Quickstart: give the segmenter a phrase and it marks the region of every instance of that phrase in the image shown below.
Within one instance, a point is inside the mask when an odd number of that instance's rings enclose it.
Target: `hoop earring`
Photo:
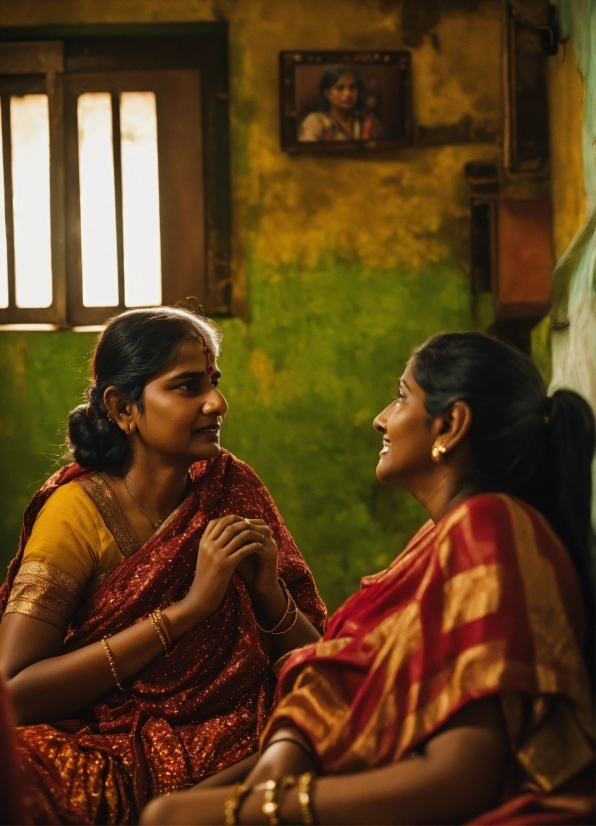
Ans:
[[[439,462],[442,456],[443,456],[447,453],[447,449],[444,445],[439,443],[435,443],[432,448],[431,453],[432,458],[434,462]]]

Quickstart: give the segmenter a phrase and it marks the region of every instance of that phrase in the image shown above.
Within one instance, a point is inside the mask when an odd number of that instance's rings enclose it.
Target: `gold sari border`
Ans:
[[[5,613],[20,613],[40,619],[64,631],[68,625],[84,586],[55,566],[35,561],[22,564],[15,578]]]
[[[114,538],[123,557],[128,558],[140,549],[140,545],[127,520],[111,488],[98,473],[74,480],[82,487],[92,500],[97,508],[107,528]]]

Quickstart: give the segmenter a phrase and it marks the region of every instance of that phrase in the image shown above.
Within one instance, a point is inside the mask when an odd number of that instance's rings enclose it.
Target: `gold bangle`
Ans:
[[[310,760],[314,763],[316,758],[312,749],[308,744],[296,737],[289,735],[285,735],[276,739],[270,739],[262,748],[260,753],[261,757],[267,749],[278,743],[285,742],[289,742],[300,748],[302,752],[308,756]]]
[[[254,791],[264,790],[264,798],[262,806],[262,812],[271,826],[279,826],[280,821],[277,816],[278,808],[278,804],[276,798],[278,781],[271,779],[254,786]]]
[[[291,594],[284,580],[278,577],[277,579],[286,597],[286,608],[281,618],[275,626],[271,630],[263,628],[255,619],[255,623],[259,629],[265,633],[270,634],[275,633],[285,620],[288,614],[292,610],[291,606],[297,607],[296,606]]]
[[[225,826],[237,826],[238,822],[238,814],[241,803],[247,793],[251,791],[251,787],[243,783],[237,783],[232,788],[227,798],[224,803],[224,820]]]
[[[297,621],[298,617],[298,611],[297,607],[294,602],[294,611],[289,613],[294,613],[294,618],[290,625],[285,629],[281,631],[276,631],[268,632],[272,635],[282,635],[288,633],[295,625]]]
[[[308,772],[299,776],[298,781],[298,801],[300,806],[302,821],[307,826],[311,826],[316,822],[312,806],[311,795],[312,782],[315,776],[312,772]]]
[[[157,616],[157,612],[152,612],[149,617],[158,635],[166,653],[166,655],[169,651],[169,647],[164,633],[161,627],[159,620]]]
[[[153,614],[158,622],[163,633],[166,639],[168,646],[168,651],[172,646],[172,638],[171,627],[168,618],[163,614],[162,610],[158,608],[153,613]]]
[[[280,780],[271,779],[255,786],[253,790],[257,791],[264,790],[264,801],[262,807],[262,812],[268,819],[269,826],[279,826],[280,822],[278,815],[279,811],[279,805],[277,799],[278,790],[291,788],[296,785],[297,780],[293,775],[283,776]]]
[[[157,613],[161,621],[163,630],[168,642],[170,649],[171,649],[173,643],[172,636],[172,631],[170,622],[167,616],[163,613],[161,609],[157,609]]]
[[[116,685],[121,692],[124,692],[124,689],[121,684],[119,680],[115,665],[114,659],[110,648],[108,642],[108,637],[104,636],[102,639],[102,643],[105,649],[111,671],[115,681]]]

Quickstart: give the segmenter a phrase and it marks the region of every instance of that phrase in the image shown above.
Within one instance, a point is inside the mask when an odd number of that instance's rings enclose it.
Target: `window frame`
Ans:
[[[125,307],[89,308],[82,315],[72,297],[81,294],[80,272],[74,272],[71,240],[66,237],[73,229],[69,213],[67,185],[64,90],[69,78],[88,73],[152,71],[175,69],[199,70],[200,76],[200,104],[203,152],[204,232],[204,293],[198,297],[205,311],[212,316],[229,316],[231,312],[230,243],[230,199],[227,22],[215,22],[182,24],[117,24],[0,28],[0,44],[31,42],[33,56],[39,41],[54,43],[51,59],[34,59],[26,73],[6,72],[0,59],[0,95],[5,89],[2,104],[4,114],[11,88],[45,92],[50,99],[50,127],[53,302],[50,308],[16,308],[0,309],[0,326],[50,324],[59,329],[102,322]],[[10,275],[14,270],[10,215],[12,214],[9,153],[5,152],[4,159],[10,296],[15,288]],[[2,117],[3,138],[8,135],[9,123]]]

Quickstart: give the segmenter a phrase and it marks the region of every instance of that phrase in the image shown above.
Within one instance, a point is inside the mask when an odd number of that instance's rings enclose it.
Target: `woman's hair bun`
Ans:
[[[105,416],[97,415],[91,404],[78,406],[69,413],[68,432],[68,447],[75,461],[80,465],[91,470],[102,470],[120,466],[125,459],[127,450],[126,437],[117,425],[113,423]]]

